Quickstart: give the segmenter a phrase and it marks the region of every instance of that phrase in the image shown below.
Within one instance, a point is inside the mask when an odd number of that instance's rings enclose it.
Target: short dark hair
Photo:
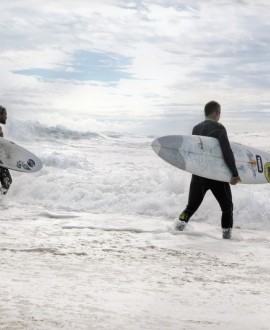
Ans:
[[[0,105],[0,113],[4,113],[2,112],[6,111],[6,108]]]
[[[215,112],[220,113],[221,107],[219,103],[215,101],[212,101],[208,102],[205,106],[204,110],[205,114],[205,116],[209,116],[210,114],[215,113]]]

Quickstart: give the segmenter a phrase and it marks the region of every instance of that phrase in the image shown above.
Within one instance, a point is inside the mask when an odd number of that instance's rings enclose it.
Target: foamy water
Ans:
[[[84,132],[72,131],[62,127],[48,127],[29,122],[11,128],[9,133],[11,140],[14,136],[16,143],[21,134],[23,146],[40,156],[44,164],[43,170],[37,174],[28,176],[24,174],[13,172],[14,181],[8,197],[9,201],[15,202],[19,200],[21,204],[35,204],[50,210],[80,211],[98,213],[113,213],[126,215],[153,216],[161,217],[169,222],[176,218],[185,206],[187,202],[190,174],[177,169],[158,158],[153,152],[151,148],[152,137],[127,136],[114,133],[99,134],[94,132]],[[270,230],[270,206],[268,202],[269,185],[265,185],[239,185],[232,187],[235,210],[235,224],[244,228]],[[208,193],[201,208],[193,218],[202,218],[206,222],[213,224],[219,223],[220,211],[212,195]],[[269,136],[262,133],[256,134],[240,134],[231,136],[231,140],[270,151],[268,144]]]

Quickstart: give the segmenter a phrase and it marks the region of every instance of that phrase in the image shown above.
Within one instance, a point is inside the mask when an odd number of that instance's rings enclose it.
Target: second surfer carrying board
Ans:
[[[1,167],[1,159],[0,161],[0,181],[1,185],[0,190],[0,194],[5,195],[10,187],[12,180],[9,170],[7,168]],[[6,124],[7,116],[7,112],[5,107],[0,106],[0,124]],[[0,128],[0,137],[4,137],[3,131],[1,125]]]
[[[232,174],[230,183],[207,179],[196,175],[192,175],[189,192],[188,203],[184,211],[180,214],[179,219],[176,225],[177,230],[183,231],[190,218],[197,210],[201,204],[207,191],[210,189],[220,205],[222,211],[221,224],[223,236],[224,239],[230,239],[233,225],[233,208],[232,195],[230,185],[235,185],[240,181],[241,181],[236,167],[233,153],[231,149],[226,130],[224,126],[218,122],[220,118],[221,108],[220,104],[215,101],[210,101],[205,106],[204,110],[205,116],[205,120],[194,127],[192,133],[194,135],[207,136],[217,138],[219,141],[223,156],[226,163]]]

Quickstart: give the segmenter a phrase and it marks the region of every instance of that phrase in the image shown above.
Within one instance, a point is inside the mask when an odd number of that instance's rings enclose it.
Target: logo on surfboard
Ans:
[[[267,162],[264,167],[264,174],[268,182],[270,182],[270,162]]]
[[[254,158],[254,156],[248,149],[247,151],[247,155],[249,159],[248,164],[248,166],[251,170],[253,174],[253,177],[256,178],[257,170],[257,162]]]
[[[31,159],[30,158],[27,162],[27,163],[29,166],[29,167],[33,168],[35,165],[35,161]]]
[[[31,167],[32,169],[35,165],[35,161],[31,159],[29,159],[26,164],[24,161],[18,161],[17,163],[17,167],[20,168],[25,168],[23,169],[27,170],[31,171]]]

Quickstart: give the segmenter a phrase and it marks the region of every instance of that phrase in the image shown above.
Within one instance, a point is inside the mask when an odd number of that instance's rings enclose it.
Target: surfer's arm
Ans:
[[[220,144],[223,156],[225,161],[232,173],[232,177],[238,177],[238,172],[235,163],[235,159],[232,151],[230,145],[227,135],[226,129],[225,128],[220,130],[218,139],[219,139]]]
[[[1,125],[0,128],[0,137],[4,137],[3,131]]]

